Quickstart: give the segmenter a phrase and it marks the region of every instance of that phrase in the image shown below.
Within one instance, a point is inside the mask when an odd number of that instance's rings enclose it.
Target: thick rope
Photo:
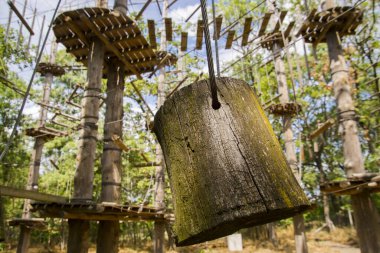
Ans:
[[[211,45],[209,29],[208,25],[208,21],[206,4],[206,0],[200,0],[201,4],[201,8],[202,12],[205,40],[206,49],[208,65],[210,84],[212,103],[212,108],[216,110],[220,108],[221,106],[220,102],[218,101],[217,92],[217,88],[214,70],[213,62],[213,58]]]

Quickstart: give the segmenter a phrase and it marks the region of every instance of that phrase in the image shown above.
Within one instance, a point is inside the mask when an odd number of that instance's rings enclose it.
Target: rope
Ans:
[[[212,51],[208,23],[207,11],[206,4],[206,0],[200,0],[201,4],[201,9],[202,13],[204,30],[205,40],[206,49],[208,66],[210,83],[211,92],[212,104],[212,108],[215,110],[219,109],[221,106],[220,102],[218,101],[217,92],[217,88],[214,70],[213,61]]]
[[[20,109],[15,123],[10,136],[6,145],[3,151],[0,156],[0,163],[4,157],[7,153],[11,144],[12,144],[14,136],[16,132],[17,128],[20,123],[23,111],[24,108],[30,92],[31,88],[36,72],[37,68],[34,68],[31,78],[24,96],[22,104]],[[42,57],[42,54],[47,41],[51,30],[52,24],[55,18],[60,5],[62,0],[59,0],[53,15],[45,37],[40,52],[36,61],[36,65],[37,67]]]

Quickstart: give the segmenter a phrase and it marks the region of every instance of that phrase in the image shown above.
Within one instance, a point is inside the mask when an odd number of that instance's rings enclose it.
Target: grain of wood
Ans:
[[[308,201],[289,167],[271,127],[255,95],[249,86],[243,81],[230,78],[216,78],[222,107],[218,110],[212,110],[208,82],[204,80],[185,87],[172,95],[156,114],[154,130],[163,150],[173,193],[176,222],[174,227],[177,237],[177,245],[181,246],[197,243],[230,234],[240,228],[256,225],[291,216],[309,207]]]

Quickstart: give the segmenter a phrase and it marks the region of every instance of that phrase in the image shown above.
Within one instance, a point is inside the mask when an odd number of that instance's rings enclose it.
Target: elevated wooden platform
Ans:
[[[374,173],[369,173],[362,176],[354,176],[346,180],[340,181],[334,181],[330,182],[320,185],[320,190],[325,193],[337,195],[352,195],[360,193],[364,191],[368,191],[372,193],[380,192],[380,174]]]
[[[54,76],[61,76],[65,74],[65,72],[64,68],[58,65],[49,63],[39,63],[37,66],[36,71],[40,73],[42,76],[46,76],[47,73],[51,73]]]
[[[297,36],[301,35],[305,37],[305,42],[316,44],[323,42],[326,42],[326,35],[328,31],[336,31],[340,37],[355,34],[355,30],[359,24],[361,24],[363,20],[363,11],[356,7],[346,6],[341,7],[336,7],[323,11],[319,12],[315,9],[312,10],[309,15],[306,19],[298,32]]]
[[[39,213],[41,217],[63,218],[68,219],[97,220],[115,220],[138,221],[156,221],[160,220],[165,221],[166,217],[171,217],[170,213],[162,213],[155,208],[146,206],[124,205],[120,205],[112,203],[102,203],[98,204],[93,202],[82,202],[60,203],[56,203],[33,203],[32,206],[33,207],[32,211]]]
[[[0,196],[7,196],[19,198],[28,199],[39,201],[52,202],[61,203],[65,203],[69,200],[64,197],[48,194],[32,190],[21,189],[7,186],[4,186],[0,185]]]
[[[290,102],[292,103],[287,103],[273,104],[268,106],[267,108],[268,112],[277,116],[293,116],[297,114],[297,113],[301,111],[301,107],[298,103],[294,103]]]
[[[45,230],[46,228],[46,223],[44,219],[40,218],[34,218],[26,219],[21,218],[17,219],[13,219],[8,222],[9,226],[23,226],[31,229],[40,230]]]
[[[84,8],[65,12],[59,15],[54,21],[53,30],[58,42],[63,44],[66,48],[67,52],[75,56],[77,61],[81,62],[85,65],[87,65],[89,50],[91,46],[91,40],[98,37],[106,46],[105,61],[107,61],[111,58],[116,57],[125,65],[125,75],[135,75],[140,79],[142,73],[151,72],[161,59],[152,49],[138,27],[137,23],[124,14],[109,9],[101,8]],[[107,68],[103,68],[103,72],[106,77]]]
[[[44,127],[39,127],[37,128],[28,128],[25,133],[27,136],[44,138],[46,140],[50,140],[56,137],[61,137],[69,135],[65,132],[60,131],[52,128]]]

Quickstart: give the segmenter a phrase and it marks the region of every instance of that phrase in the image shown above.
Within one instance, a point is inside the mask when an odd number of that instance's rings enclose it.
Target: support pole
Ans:
[[[286,103],[290,102],[289,92],[287,82],[285,66],[284,60],[281,57],[281,48],[278,43],[274,43],[272,51],[274,59],[274,63],[276,74],[277,81],[278,85],[278,94],[282,94],[279,99],[281,103]],[[300,184],[301,180],[297,167],[297,160],[294,140],[293,139],[292,120],[292,116],[283,116],[283,136],[285,144],[285,151],[288,162],[293,172],[293,173]],[[304,223],[304,219],[302,214],[293,217],[294,232],[295,238],[295,243],[296,253],[307,253],[308,251],[306,239]],[[272,0],[267,0],[268,11],[275,13],[276,9],[275,2]]]
[[[88,83],[84,90],[84,96],[82,100],[81,125],[79,144],[79,149],[77,157],[78,164],[74,178],[74,188],[73,201],[92,201],[93,188],[94,166],[98,132],[98,123],[100,99],[100,95],[102,80],[104,55],[105,51],[105,46],[98,38],[94,38],[91,45],[88,57],[89,58],[87,76]],[[69,219],[69,232],[67,250],[68,253],[87,253],[89,246],[89,221],[81,220]]]
[[[101,197],[100,198],[102,202],[120,203],[121,184],[122,164],[121,149],[113,142],[112,137],[116,134],[120,139],[122,136],[123,102],[124,80],[124,64],[116,58],[111,60],[107,67],[108,71],[107,90],[106,88],[107,95],[105,102],[106,109],[105,113],[104,132],[104,138],[103,151],[101,161],[102,183]],[[118,253],[118,248],[119,236],[120,230],[119,225],[119,221],[99,221],[97,240],[97,253]],[[127,15],[127,0],[116,0],[114,6],[114,10]]]
[[[156,208],[164,212],[165,206],[164,200],[165,186],[165,174],[164,159],[162,151],[160,146],[157,142],[156,149],[156,163],[160,165],[156,167],[155,176],[154,206]],[[165,223],[161,221],[155,221],[154,226],[154,253],[164,253],[164,243],[165,227]],[[157,92],[158,96],[157,101],[157,108],[160,108],[163,104],[166,98],[165,91],[165,65],[159,68],[158,84],[158,88]],[[161,32],[161,36],[160,51],[167,51],[167,44],[164,23]],[[167,12],[168,0],[163,0],[162,17],[163,19],[167,17]]]
[[[31,162],[29,169],[28,181],[26,189],[29,190],[33,190],[37,191],[38,189],[39,172],[42,154],[45,141],[44,137],[36,137],[32,153],[32,157]],[[20,233],[19,240],[17,248],[17,253],[27,253],[30,244],[30,240],[31,228],[21,225],[20,229]],[[42,103],[47,104],[49,103],[50,97],[51,85],[53,81],[53,73],[46,73],[45,78],[45,82],[43,86],[43,92]],[[22,218],[25,219],[30,219],[32,216],[30,207],[31,199],[25,199],[24,204]],[[47,111],[46,107],[40,106],[40,113],[38,121],[38,127],[42,127],[46,124]],[[52,64],[55,63],[56,43],[53,43],[51,49],[51,53],[49,62]]]
[[[353,173],[365,173],[364,164],[359,138],[355,112],[355,107],[352,95],[351,86],[349,82],[349,77],[348,68],[344,58],[343,51],[335,30],[331,30],[327,32],[326,37],[330,61],[330,68],[332,77],[334,94],[337,104],[339,119],[339,127],[343,142],[344,165],[347,177],[351,177]],[[379,214],[372,200],[368,191],[362,191],[364,192],[352,195],[352,207],[354,212],[355,224],[359,240],[360,247],[362,253],[373,253],[380,252],[380,235]],[[335,7],[335,1],[331,0],[327,0],[322,7],[324,10]]]
[[[21,41],[22,32],[23,24],[24,23],[20,22],[20,26],[18,36],[17,44],[16,45],[17,50]],[[27,0],[25,0],[24,3],[23,9],[22,16],[25,17],[27,4]]]
[[[13,11],[10,7],[8,21],[7,26],[4,42],[4,44],[6,44],[9,36],[10,28],[12,20],[12,17]],[[12,0],[12,4],[14,5],[15,1],[16,0]]]

